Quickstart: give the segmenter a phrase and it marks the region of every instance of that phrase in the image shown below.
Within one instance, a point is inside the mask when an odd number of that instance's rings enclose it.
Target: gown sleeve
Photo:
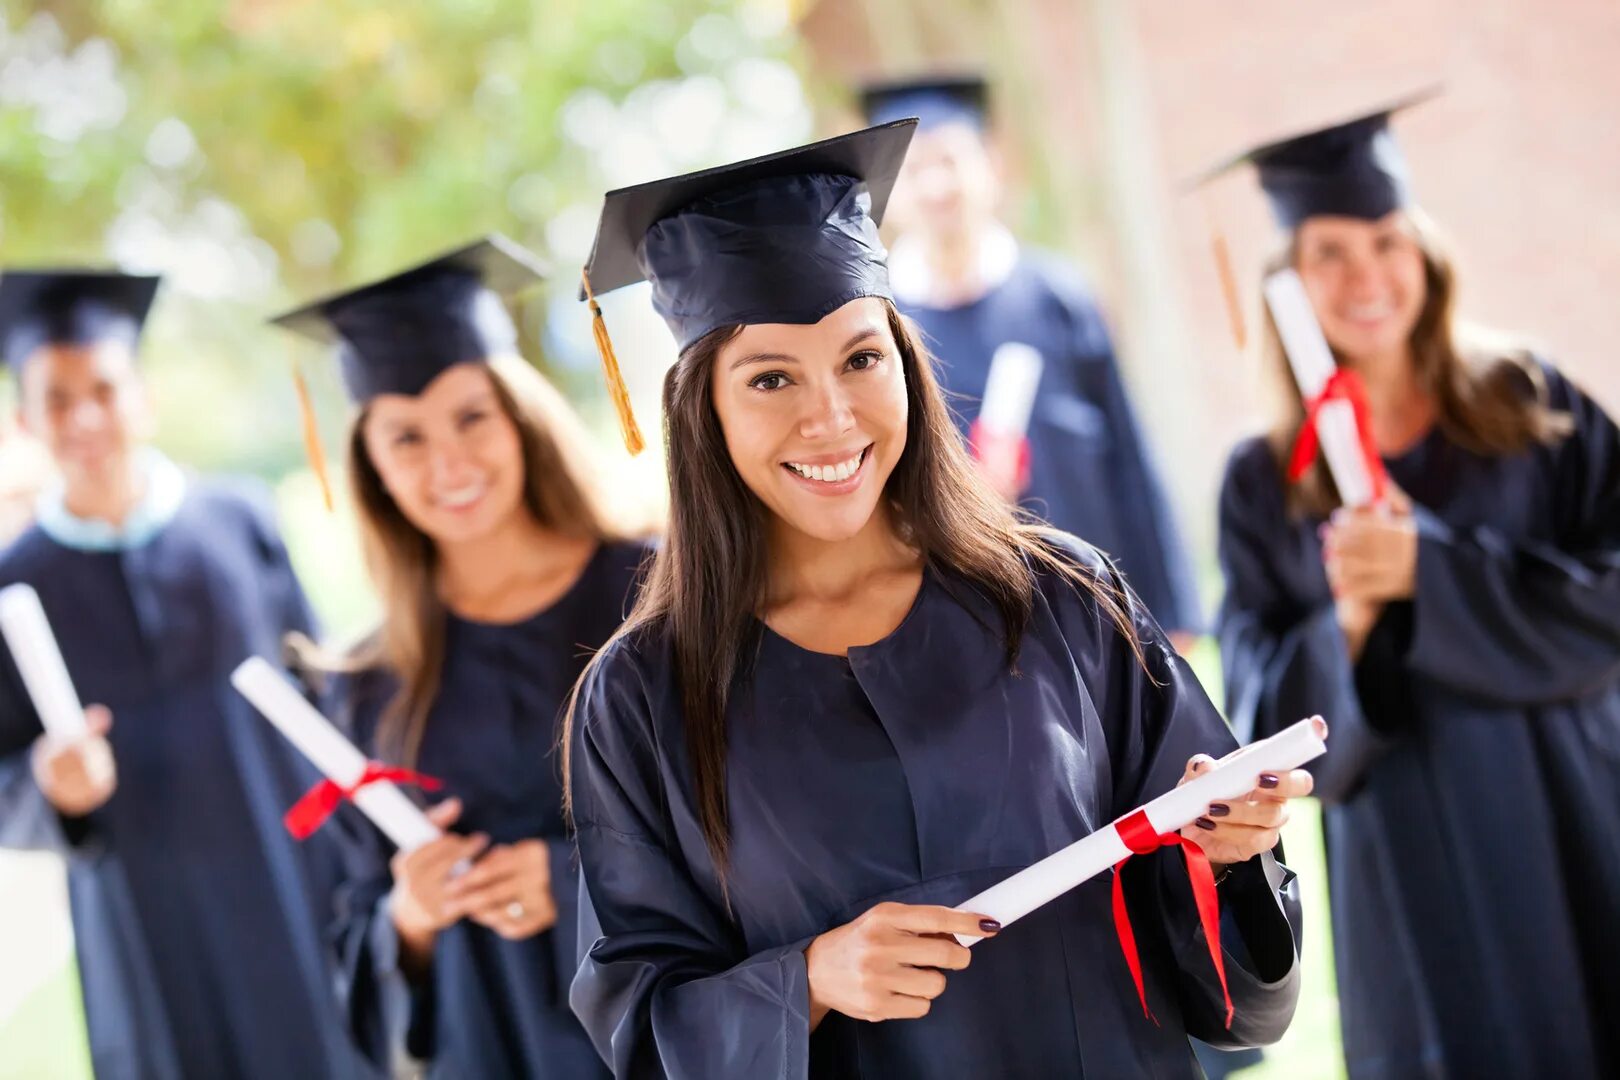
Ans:
[[[1224,671],[1228,715],[1239,740],[1245,743],[1267,737],[1302,718],[1320,713],[1331,729],[1327,753],[1312,764],[1316,796],[1327,802],[1339,802],[1355,793],[1368,768],[1391,746],[1391,737],[1366,719],[1357,691],[1356,672],[1325,583],[1321,602],[1311,604],[1286,585],[1281,572],[1307,558],[1319,562],[1318,555],[1297,551],[1298,531],[1287,518],[1280,475],[1264,443],[1256,441],[1239,448],[1229,465],[1219,503],[1219,553],[1226,589],[1217,626]],[[1364,656],[1381,651],[1382,621],[1369,638]]]
[[[1072,363],[1077,365],[1076,379],[1086,384],[1076,389],[1103,412],[1112,448],[1113,500],[1129,538],[1130,550],[1114,553],[1124,558],[1132,586],[1161,624],[1173,631],[1200,632],[1205,626],[1189,557],[1169,504],[1160,475],[1128,397],[1112,341],[1100,311],[1081,283],[1059,281],[1056,288],[1074,339]]]
[[[599,929],[572,985],[571,1006],[616,1077],[666,1077],[677,1080],[738,1076],[804,1077],[809,1067],[809,1000],[804,941],[750,955],[720,906],[698,887],[677,845],[662,784],[648,696],[623,640],[609,646],[585,682],[571,742],[570,773],[584,882],[585,926]]]
[[[1552,459],[1554,542],[1515,542],[1490,525],[1455,529],[1421,507],[1416,510],[1419,544],[1412,639],[1406,662],[1413,671],[1466,694],[1509,706],[1534,706],[1576,698],[1613,682],[1620,670],[1620,432],[1600,407],[1551,369],[1546,368],[1552,404],[1570,415],[1574,431],[1549,453]]]
[[[1134,922],[1157,921],[1168,964],[1173,965],[1182,1017],[1188,1033],[1221,1048],[1272,1043],[1285,1032],[1294,1012],[1300,988],[1299,944],[1302,920],[1297,881],[1270,851],[1234,867],[1219,889],[1223,962],[1234,1010],[1233,1024],[1227,1029],[1225,1003],[1193,899],[1182,856],[1173,849],[1127,866],[1125,884]],[[1113,586],[1128,605],[1143,652],[1142,661],[1093,604],[1084,601],[1061,622],[1082,665],[1106,734],[1114,784],[1114,816],[1122,815],[1175,787],[1194,754],[1223,755],[1236,746],[1231,732],[1184,661],[1174,653],[1160,627],[1106,564],[1098,576],[1105,586]]]

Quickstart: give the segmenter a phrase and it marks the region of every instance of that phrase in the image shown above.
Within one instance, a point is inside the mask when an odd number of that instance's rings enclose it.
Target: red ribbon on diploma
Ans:
[[[346,788],[329,779],[323,779],[307,791],[284,815],[284,825],[297,840],[304,840],[318,830],[343,802],[352,799],[355,794],[368,785],[381,781],[414,784],[428,791],[437,791],[442,785],[438,779],[406,768],[386,765],[375,761],[368,762],[360,778],[352,785]]]
[[[969,430],[969,447],[973,457],[988,469],[998,471],[1010,469],[1013,473],[1014,486],[1021,492],[1027,488],[1030,476],[1031,458],[1030,446],[1027,437],[997,432],[987,429],[980,420],[975,420]]]
[[[1134,933],[1124,897],[1121,870],[1134,855],[1147,855],[1162,847],[1179,846],[1183,851],[1196,906],[1214,967],[1219,979],[1226,1007],[1226,1027],[1230,1029],[1234,1011],[1225,973],[1220,937],[1217,891],[1212,871],[1207,857],[1197,843],[1182,836],[1157,834],[1144,811],[1138,810],[1114,824],[1117,831],[1131,854],[1117,863],[1111,892],[1116,932],[1146,1017],[1158,1024],[1146,1002],[1144,981]]]
[[[1372,435],[1370,409],[1363,383],[1353,370],[1341,367],[1336,369],[1318,394],[1307,401],[1305,418],[1297,437],[1289,462],[1287,474],[1290,482],[1298,482],[1315,461],[1319,452],[1318,417],[1322,406],[1335,399],[1350,402],[1353,413],[1358,442],[1371,484],[1373,502],[1383,501],[1387,477]]]

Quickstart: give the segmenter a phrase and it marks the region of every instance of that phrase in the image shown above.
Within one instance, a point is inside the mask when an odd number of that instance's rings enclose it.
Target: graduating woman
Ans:
[[[1188,1031],[1230,1046],[1275,1039],[1288,1024],[1298,989],[1295,885],[1271,854],[1290,798],[1309,790],[1307,773],[1267,777],[1249,798],[1216,806],[1188,833],[1216,866],[1226,918],[1218,937],[1235,1012],[1229,1018],[1180,855],[1160,852],[1125,868],[1150,1021],[1116,942],[1107,880],[1092,880],[1007,929],[951,906],[1159,794],[1234,744],[1224,722],[1105,558],[1071,536],[1023,525],[974,472],[914,330],[894,313],[876,226],[913,125],[904,121],[762,159],[609,194],[586,284],[604,291],[646,278],[683,351],[665,386],[672,523],[632,617],[586,673],[569,724],[570,790],[595,938],[573,987],[572,1004],[618,1077],[1194,1076]],[[971,952],[947,936],[988,937]]]
[[[0,352],[17,376],[23,426],[50,451],[62,478],[40,494],[34,523],[0,555],[0,587],[24,582],[37,590],[79,694],[93,705],[87,734],[73,740],[45,735],[8,650],[0,663],[0,845],[58,851],[67,860],[70,903],[93,1069],[100,1078],[352,1077],[360,1065],[334,1013],[333,979],[320,934],[340,868],[336,849],[323,839],[300,850],[282,829],[281,812],[314,777],[312,771],[229,685],[229,673],[249,655],[279,657],[286,633],[311,630],[311,619],[262,487],[190,475],[148,443],[153,413],[135,353],[157,279],[89,271],[9,272],[0,281]]]
[[[460,829],[410,853],[364,860],[345,896],[341,943],[351,1024],[374,1059],[425,1058],[431,1075],[449,1077],[587,1077],[604,1073],[603,1065],[567,1005],[568,986],[574,974],[577,876],[563,815],[561,774],[555,750],[562,704],[588,658],[622,621],[645,549],[613,524],[587,462],[584,429],[555,389],[517,354],[517,334],[500,298],[536,281],[533,255],[496,236],[388,279],[282,316],[282,325],[336,341],[347,388],[358,407],[348,444],[349,473],[371,574],[383,605],[382,623],[354,660],[341,693],[354,738],[373,757],[410,766],[440,780],[451,797],[430,811],[440,825]]]
[[[1386,110],[1249,154],[1290,243],[1278,265],[1296,269],[1354,400],[1358,398],[1389,494],[1380,508],[1345,510],[1323,462],[1292,454],[1304,420],[1299,394],[1273,329],[1266,370],[1285,409],[1269,436],[1242,443],[1231,456],[1221,500],[1221,553],[1228,589],[1219,621],[1232,719],[1244,737],[1269,735],[1302,707],[1322,711],[1337,736],[1317,774],[1325,815],[1345,1052],[1351,1077],[1614,1076],[1620,1063],[1620,816],[1620,433],[1600,408],[1546,360],[1466,336],[1454,325],[1455,273],[1430,223],[1413,204]]]

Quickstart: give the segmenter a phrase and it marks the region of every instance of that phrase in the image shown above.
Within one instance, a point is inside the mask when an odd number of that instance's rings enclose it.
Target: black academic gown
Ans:
[[[272,520],[267,493],[208,481],[192,484],[175,518],[146,543],[120,552],[90,552],[64,547],[34,526],[0,556],[0,586],[25,581],[38,591],[82,700],[109,706],[119,787],[106,805],[82,819],[64,819],[48,806],[29,772],[27,749],[42,729],[7,651],[0,672],[0,839],[6,846],[56,850],[67,857],[70,902],[93,1066],[99,1079],[354,1077],[360,1064],[338,1024],[332,972],[321,935],[340,866],[325,840],[297,847],[280,824],[283,811],[313,779],[312,772],[227,681],[232,669],[250,654],[279,657],[286,632],[311,629],[310,615]]]
[[[1154,1022],[1144,1016],[1114,933],[1107,874],[1088,882],[982,943],[923,1020],[864,1023],[831,1013],[811,1035],[805,950],[811,939],[883,902],[954,905],[1174,786],[1193,753],[1223,754],[1234,744],[1227,727],[1136,600],[1131,601],[1151,669],[1145,672],[1111,624],[1067,583],[1042,575],[1015,676],[1008,673],[993,610],[959,578],[929,568],[912,610],[892,635],[843,657],[808,652],[760,626],[757,657],[733,687],[728,716],[729,892],[724,895],[697,822],[669,641],[655,626],[610,645],[585,684],[571,758],[575,816],[594,941],[573,985],[572,1004],[618,1076],[718,1080],[759,1077],[1184,1077],[1196,1074],[1188,1032],[1231,1046],[1274,1040],[1288,1025],[1298,989],[1296,885],[1269,853],[1238,867],[1221,887],[1227,970],[1237,1014],[1230,1031],[1179,853],[1159,852],[1125,869]],[[1118,581],[1095,552],[1073,540],[1079,560]]]
[[[1052,257],[1021,252],[1010,278],[976,301],[950,309],[902,303],[901,309],[918,323],[939,362],[938,374],[965,435],[978,415],[995,351],[1008,341],[1028,344],[1042,355],[1044,364],[1029,432],[1030,478],[1023,505],[1058,528],[1079,536],[1110,554],[1159,623],[1173,630],[1199,630],[1204,625],[1190,563],[1125,391],[1104,320],[1088,289],[1071,268]]]
[[[619,625],[628,607],[636,575],[646,549],[640,544],[603,545],[573,588],[547,610],[517,624],[493,625],[450,618],[441,690],[427,720],[417,768],[445,783],[433,798],[459,797],[465,807],[456,831],[487,833],[495,845],[539,837],[548,846],[558,920],[553,929],[514,943],[467,919],[438,934],[429,978],[410,985],[398,968],[398,939],[387,910],[389,850],[375,832],[372,857],[347,889],[340,934],[352,1026],[374,1060],[398,1059],[401,1049],[428,1062],[431,1076],[450,1078],[585,1078],[605,1075],[606,1069],[567,1004],[567,989],[577,967],[577,863],[563,814],[559,755],[555,753],[561,710],[586,661]],[[393,678],[373,671],[350,682],[346,695],[357,741],[375,756],[377,721],[398,685]]]
[[[1409,453],[1386,461],[1391,477],[1413,498],[1420,537],[1415,599],[1389,606],[1352,667],[1324,575],[1316,520],[1289,517],[1279,468],[1260,440],[1242,444],[1231,459],[1221,500],[1221,553],[1228,589],[1219,622],[1231,716],[1242,737],[1263,737],[1302,715],[1320,711],[1333,727],[1327,756],[1316,771],[1325,820],[1345,1052],[1351,1077],[1593,1077],[1620,1070],[1620,708],[1620,435],[1601,409],[1548,367],[1552,404],[1571,413],[1576,433],[1558,445],[1500,458],[1476,457],[1434,431]]]

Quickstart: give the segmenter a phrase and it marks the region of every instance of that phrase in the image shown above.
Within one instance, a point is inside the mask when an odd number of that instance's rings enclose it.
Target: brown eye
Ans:
[[[868,351],[857,354],[849,359],[848,364],[851,370],[860,371],[869,370],[879,365],[883,358],[883,354],[876,351]]]
[[[748,384],[751,388],[767,392],[777,391],[788,385],[788,380],[786,375],[780,372],[767,372],[754,377]]]

